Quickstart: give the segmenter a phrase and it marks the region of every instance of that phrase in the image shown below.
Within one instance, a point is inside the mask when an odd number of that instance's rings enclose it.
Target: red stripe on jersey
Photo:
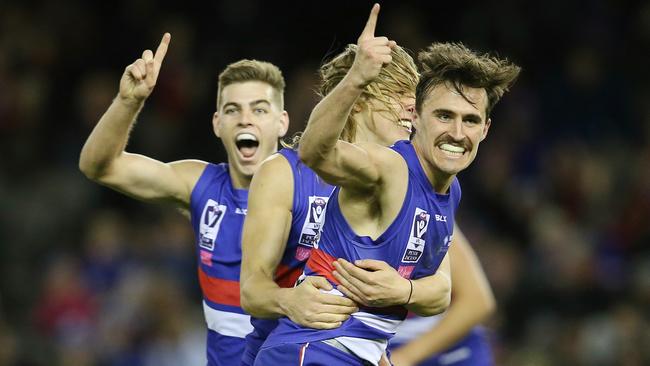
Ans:
[[[308,261],[306,265],[307,266],[318,275],[326,277],[329,281],[337,285],[340,283],[332,276],[332,272],[334,268],[332,264],[337,259],[319,249],[313,249]]]
[[[276,273],[275,277],[275,281],[280,287],[285,288],[289,288],[293,287],[303,271],[303,267],[292,268],[288,266],[283,264],[279,264]]]
[[[239,282],[237,281],[226,280],[208,276],[199,265],[198,271],[200,284],[204,297],[211,301],[218,304],[234,306],[240,307],[240,293]]]

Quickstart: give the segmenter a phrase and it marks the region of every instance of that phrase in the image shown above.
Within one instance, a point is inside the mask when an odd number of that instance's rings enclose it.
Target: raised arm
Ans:
[[[478,259],[469,242],[457,226],[454,231],[453,244],[450,249],[453,280],[452,303],[442,319],[428,332],[392,352],[391,360],[397,365],[408,365],[415,364],[449,348],[469,333],[472,328],[482,322],[494,312],[496,308],[494,296]]]
[[[203,162],[188,160],[166,164],[142,155],[129,153],[125,151],[130,131],[145,101],[155,86],[171,37],[170,33],[165,33],[155,53],[150,50],[145,50],[140,58],[126,68],[120,81],[119,93],[97,124],[88,138],[81,152],[79,163],[80,170],[90,179],[140,200],[170,202],[184,208],[188,206],[192,188],[205,166]]]
[[[251,315],[261,318],[278,318],[286,315],[293,321],[301,325],[314,328],[328,329],[337,327],[353,313],[358,310],[355,303],[351,300],[340,296],[323,293],[320,289],[328,291],[333,288],[325,278],[316,276],[306,278],[299,286],[290,288],[281,288],[274,280],[278,265],[285,250],[292,220],[293,184],[293,176],[292,171],[286,159],[280,155],[275,155],[263,163],[254,176],[249,190],[247,214],[243,230],[242,247],[242,265],[240,278],[241,298],[242,307]]]
[[[313,110],[306,129],[302,137],[299,152],[300,158],[330,184],[351,188],[367,189],[377,182],[379,175],[375,162],[381,159],[377,154],[368,152],[364,146],[354,145],[338,139],[355,104],[366,86],[378,76],[383,65],[392,62],[391,50],[396,45],[386,37],[378,37],[374,35],[380,5],[374,4],[368,20],[358,40],[358,50],[353,64],[348,73],[343,79]]]

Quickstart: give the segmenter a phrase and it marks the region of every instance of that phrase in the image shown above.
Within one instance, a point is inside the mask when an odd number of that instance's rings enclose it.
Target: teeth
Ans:
[[[440,147],[442,150],[454,153],[464,153],[465,151],[465,149],[461,147],[452,145],[447,143],[443,144]]]
[[[236,141],[248,140],[257,141],[258,141],[257,137],[252,134],[248,133],[243,133],[238,135],[237,134]]]
[[[411,130],[412,126],[412,123],[410,121],[406,121],[402,120],[403,121],[399,121],[398,124],[403,127],[409,129],[407,130]]]

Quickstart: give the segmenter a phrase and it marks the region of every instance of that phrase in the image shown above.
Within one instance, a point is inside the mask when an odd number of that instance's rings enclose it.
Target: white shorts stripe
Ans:
[[[227,312],[214,309],[208,306],[204,300],[203,305],[206,322],[208,328],[222,335],[243,338],[254,330],[250,322],[250,316],[242,314]]]

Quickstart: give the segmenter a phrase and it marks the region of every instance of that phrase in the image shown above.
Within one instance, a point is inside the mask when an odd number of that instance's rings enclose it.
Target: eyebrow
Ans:
[[[463,114],[462,116],[464,119],[469,117],[475,119],[482,122],[483,118],[478,114],[473,113],[469,113],[467,114]],[[459,114],[451,110],[445,109],[436,109],[432,112],[435,114],[442,113],[446,113],[452,115],[457,115]]]
[[[268,104],[270,107],[271,103],[267,100],[263,99],[258,99],[260,100],[256,100],[249,103],[249,106],[254,106],[258,104]],[[222,108],[227,108],[225,107],[233,106],[239,108],[240,108],[240,104],[235,102],[228,102],[223,105]]]

